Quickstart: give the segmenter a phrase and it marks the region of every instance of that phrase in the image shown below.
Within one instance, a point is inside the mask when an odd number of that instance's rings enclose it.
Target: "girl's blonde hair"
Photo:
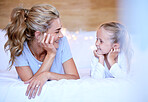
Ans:
[[[125,27],[126,26],[124,26],[121,24],[117,22],[106,22],[108,23],[104,23],[100,25],[100,28],[103,28],[110,33],[107,34],[109,34],[111,43],[119,43],[120,45],[120,52],[123,52],[125,54],[127,61],[128,67],[127,65],[128,69],[129,72],[131,60],[132,54],[132,50],[130,42],[130,37]]]
[[[34,6],[30,9],[26,9],[19,7],[13,9],[11,13],[11,20],[9,24],[8,24],[4,30],[6,30],[6,36],[8,36],[8,39],[4,46],[5,51],[11,50],[10,51],[10,58],[9,63],[11,63],[10,65],[10,69],[11,68],[14,62],[15,58],[15,56],[20,56],[22,53],[23,49],[23,45],[25,41],[29,41],[34,39],[34,35],[35,31],[40,31],[42,33],[46,32],[49,27],[50,29],[50,26],[52,22],[53,19],[59,18],[59,13],[56,8],[48,4],[43,4],[39,5],[36,5]]]

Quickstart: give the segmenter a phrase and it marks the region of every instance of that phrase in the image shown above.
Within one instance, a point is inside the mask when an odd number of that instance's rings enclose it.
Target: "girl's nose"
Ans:
[[[97,40],[96,42],[96,46],[99,46],[100,45],[100,41]]]

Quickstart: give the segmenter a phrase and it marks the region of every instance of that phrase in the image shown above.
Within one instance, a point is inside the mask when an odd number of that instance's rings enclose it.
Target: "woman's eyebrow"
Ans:
[[[60,30],[62,28],[58,28],[55,30]]]
[[[60,27],[55,30],[61,30],[62,26],[61,24],[61,27]]]

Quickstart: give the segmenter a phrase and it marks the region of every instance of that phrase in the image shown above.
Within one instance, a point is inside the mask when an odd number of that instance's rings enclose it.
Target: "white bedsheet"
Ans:
[[[126,79],[106,79],[96,80],[89,77],[82,77],[82,79],[76,80],[68,80],[64,79],[57,81],[50,81],[46,82],[40,95],[35,97],[37,98],[29,100],[27,96],[25,96],[25,93],[27,88],[27,84],[25,84],[21,81],[17,79],[17,75],[15,71],[11,71],[13,72],[8,72],[4,74],[4,73],[0,75],[0,102],[131,102],[131,96],[130,96],[132,85],[131,81]]]

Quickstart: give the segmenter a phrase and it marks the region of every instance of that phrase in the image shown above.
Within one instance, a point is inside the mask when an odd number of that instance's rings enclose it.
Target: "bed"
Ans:
[[[14,67],[9,71],[7,69],[9,58],[9,53],[5,53],[3,49],[3,46],[6,40],[4,36],[5,31],[0,31],[0,42],[1,40],[0,49],[0,62],[1,60],[0,67],[0,102],[135,102],[133,91],[133,88],[134,84],[131,78],[121,79],[110,78],[97,80],[90,77],[90,67],[89,60],[83,60],[77,59],[77,56],[75,52],[75,49],[79,49],[81,46],[76,46],[80,44],[78,42],[78,40],[76,44],[73,40],[71,40],[70,44],[74,58],[75,61],[78,68],[78,70],[81,79],[75,80],[69,80],[63,79],[58,81],[52,80],[54,81],[47,81],[43,87],[42,91],[40,95],[41,96],[36,96],[35,99],[28,99],[28,98],[25,94],[27,88],[27,84],[25,84],[20,80],[18,80],[18,76]],[[90,42],[89,41],[85,42],[86,39],[84,39],[84,44],[86,45],[86,43],[90,44]],[[86,46],[84,46],[83,45],[84,49],[78,54],[83,55],[82,53]],[[89,39],[91,35],[93,37],[92,32],[90,36],[85,32]],[[89,59],[90,59],[91,56],[85,56]],[[91,41],[91,45],[95,42]],[[82,37],[80,34],[78,38]],[[92,50],[91,48],[88,52]],[[80,64],[80,60],[81,62],[83,64]],[[76,45],[75,47],[74,45],[75,43]]]
[[[132,102],[131,100],[130,91],[131,93],[132,83],[131,84],[130,80],[124,79],[105,79],[97,80],[93,79],[88,76],[82,76],[81,74],[81,79],[77,80],[67,80],[63,79],[58,81],[50,81],[46,82],[40,95],[41,96],[36,96],[35,99],[33,99],[29,100],[27,96],[25,96],[25,93],[27,88],[27,84],[25,84],[21,81],[17,79],[17,74],[14,68],[13,70],[9,71],[1,72],[0,77],[0,102],[50,102],[48,101],[53,102]]]

